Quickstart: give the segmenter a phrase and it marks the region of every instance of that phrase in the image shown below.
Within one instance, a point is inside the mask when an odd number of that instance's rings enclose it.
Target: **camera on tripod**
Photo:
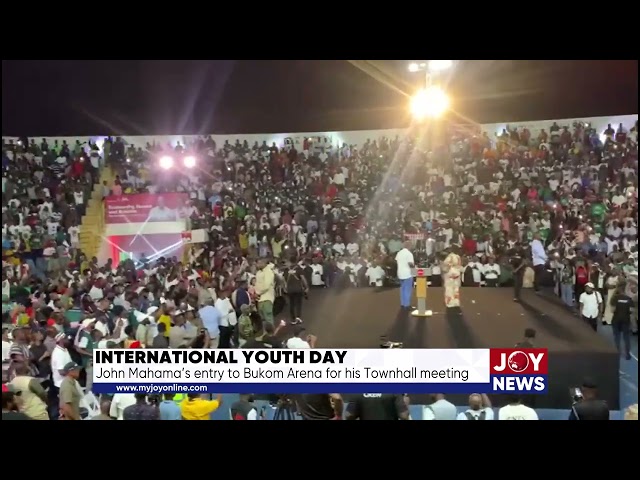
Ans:
[[[381,336],[380,339],[380,348],[386,349],[403,348],[404,343],[400,342],[397,342],[389,341],[387,337],[385,336]]]
[[[574,405],[577,403],[581,402],[584,398],[583,394],[580,388],[574,387],[576,388],[570,388],[569,391]]]
[[[285,394],[277,394],[272,396],[270,403],[276,409],[273,420],[295,420],[296,413],[296,405],[292,398]]]

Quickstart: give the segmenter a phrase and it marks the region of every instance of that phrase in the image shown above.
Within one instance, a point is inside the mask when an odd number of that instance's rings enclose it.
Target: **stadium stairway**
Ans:
[[[80,248],[87,258],[98,256],[105,231],[103,202],[102,195],[102,185],[105,180],[108,185],[113,185],[114,175],[110,167],[103,167],[100,173],[99,181],[93,187],[87,206],[86,212],[82,219],[80,229]]]

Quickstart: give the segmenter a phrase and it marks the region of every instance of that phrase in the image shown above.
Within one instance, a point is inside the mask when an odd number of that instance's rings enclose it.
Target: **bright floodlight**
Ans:
[[[408,67],[409,72],[413,73],[421,71],[425,69],[427,65],[424,63],[410,63]]]
[[[163,156],[162,158],[161,156],[159,163],[161,168],[165,169],[166,170],[170,169],[173,167],[174,161],[172,157],[168,156]]]
[[[187,168],[194,168],[196,164],[196,158],[193,156],[188,156],[184,158],[184,166]]]
[[[430,60],[428,66],[430,71],[432,72],[436,72],[443,71],[449,69],[453,66],[453,61],[451,60]]]
[[[419,120],[429,117],[434,118],[438,117],[446,111],[449,105],[449,99],[445,92],[440,87],[434,86],[418,92],[413,98],[411,102],[411,112],[414,117]]]

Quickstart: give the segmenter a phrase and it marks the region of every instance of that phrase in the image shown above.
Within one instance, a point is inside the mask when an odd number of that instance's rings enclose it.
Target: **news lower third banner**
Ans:
[[[541,394],[547,391],[547,351],[542,349],[509,350],[505,349],[331,349],[297,350],[280,349],[262,350],[129,349],[99,349],[93,353],[93,393],[252,393],[256,394],[335,393],[525,393]]]

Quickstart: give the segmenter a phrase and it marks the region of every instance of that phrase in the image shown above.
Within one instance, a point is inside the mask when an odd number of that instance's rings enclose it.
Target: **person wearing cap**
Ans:
[[[2,384],[2,420],[32,420],[29,416],[21,412],[20,408],[22,404],[22,397],[21,399],[22,392],[18,390],[13,386],[9,384]]]
[[[56,344],[51,354],[51,365],[53,385],[48,389],[49,403],[49,412],[52,419],[58,418],[59,410],[59,400],[58,396],[60,387],[65,376],[60,373],[63,369],[65,365],[72,361],[68,348],[72,341],[62,332],[55,335],[55,340]]]
[[[89,392],[92,388],[93,378],[93,352],[96,348],[101,338],[99,331],[95,329],[96,320],[92,318],[83,320],[82,325],[77,334],[75,349],[81,356],[81,363],[86,373],[86,388]]]
[[[60,419],[67,420],[81,420],[80,403],[82,396],[78,380],[81,368],[77,363],[71,361],[66,364],[60,372],[64,377],[60,386],[59,397]]]
[[[602,317],[603,309],[603,300],[600,292],[595,291],[594,283],[589,282],[585,284],[585,291],[579,296],[579,303],[580,313],[584,321],[595,331],[597,331],[598,321]]]
[[[572,407],[570,413],[569,420],[610,420],[610,412],[607,403],[603,400],[598,399],[597,384],[591,379],[585,379],[579,392],[580,396]]]

